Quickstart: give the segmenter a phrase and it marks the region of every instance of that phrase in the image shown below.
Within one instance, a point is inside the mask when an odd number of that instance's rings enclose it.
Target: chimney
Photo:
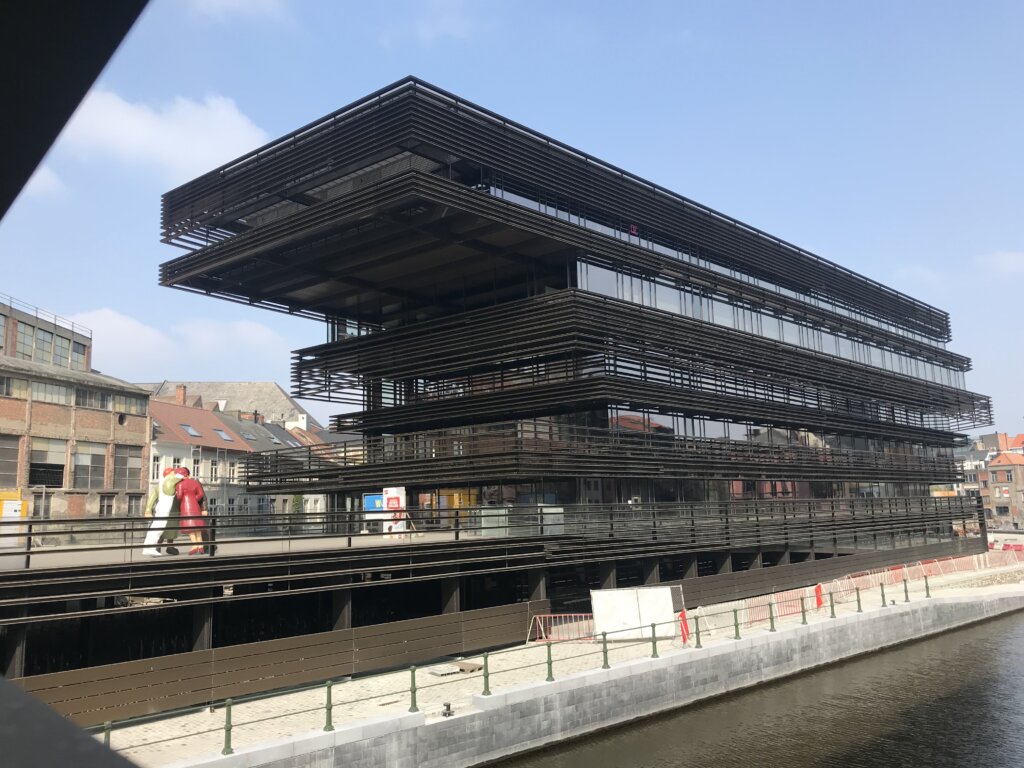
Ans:
[[[185,384],[177,384],[175,388],[175,403],[179,405],[186,405],[187,389]]]

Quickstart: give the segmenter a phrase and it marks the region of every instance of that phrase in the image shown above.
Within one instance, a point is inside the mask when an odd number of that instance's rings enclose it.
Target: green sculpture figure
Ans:
[[[161,556],[165,554],[161,546],[162,541],[172,542],[177,525],[172,522],[172,527],[168,530],[168,521],[173,516],[177,516],[179,503],[175,490],[182,477],[172,468],[166,468],[162,481],[150,494],[145,511],[146,516],[153,519],[145,539],[142,554],[149,556]],[[177,554],[176,550],[172,552],[169,546],[166,554]]]

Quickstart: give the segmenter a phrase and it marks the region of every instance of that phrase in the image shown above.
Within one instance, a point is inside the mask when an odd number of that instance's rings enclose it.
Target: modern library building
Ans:
[[[327,341],[293,352],[292,395],[339,404],[332,428],[359,435],[360,440],[254,454],[247,467],[249,485],[261,492],[328,494],[327,532],[362,539],[359,558],[335,585],[350,591],[355,625],[542,599],[555,611],[586,611],[590,588],[680,583],[687,605],[736,598],[890,564],[982,550],[974,499],[930,496],[930,486],[957,480],[953,451],[967,430],[991,423],[990,400],[965,388],[970,359],[946,348],[952,334],[947,313],[415,78],[406,78],[163,195],[163,240],[189,252],[161,265],[161,284],[324,322]],[[404,503],[389,522],[363,506],[385,488],[404,489]],[[380,567],[381,552],[400,548],[407,554]]]

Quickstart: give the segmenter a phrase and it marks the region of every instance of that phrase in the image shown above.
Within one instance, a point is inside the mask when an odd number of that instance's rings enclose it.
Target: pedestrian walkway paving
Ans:
[[[111,747],[144,768],[155,768],[220,754],[225,744],[225,711],[222,705],[215,708],[113,729],[110,739]],[[233,704],[231,738],[234,750],[322,730],[326,723],[326,685]],[[332,690],[332,720],[334,725],[408,711],[412,705],[412,672],[404,670],[334,683]],[[437,676],[452,671],[451,661],[416,669],[416,705],[429,719],[439,718],[446,702],[455,712],[471,706],[472,696],[484,692],[483,671]],[[493,692],[512,685],[542,682],[548,678],[547,643],[529,643],[524,646],[488,654],[489,686]],[[1024,566],[955,574],[931,578],[930,587],[944,595],[976,593],[999,589],[991,584],[1024,582]],[[551,669],[554,679],[603,666],[602,644],[599,640],[551,643]],[[608,664],[651,656],[653,643],[649,639],[608,643]],[[658,638],[656,651],[662,656],[687,653],[697,642],[693,633],[684,647],[675,624],[672,638]],[[735,643],[735,629],[719,629],[712,633],[702,630],[701,643],[705,647]],[[882,611],[881,590],[861,593],[863,612]],[[821,609],[808,605],[807,621],[810,625],[832,618],[827,596]],[[739,626],[742,638],[769,632],[769,623],[762,621],[751,627]],[[910,601],[926,599],[924,582],[908,582]],[[901,584],[886,589],[886,601],[900,603],[906,599]],[[855,599],[835,603],[836,616],[857,612]],[[775,619],[776,627],[801,625],[802,616],[798,614]],[[482,655],[465,658],[482,664]]]

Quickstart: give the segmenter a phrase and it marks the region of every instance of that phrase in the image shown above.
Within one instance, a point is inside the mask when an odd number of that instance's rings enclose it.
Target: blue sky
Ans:
[[[289,350],[324,340],[320,325],[157,287],[157,265],[179,252],[158,242],[161,192],[410,73],[951,312],[954,332],[952,348],[976,359],[967,386],[994,396],[998,429],[1024,432],[1024,404],[1018,395],[1024,362],[1016,324],[1024,275],[1024,97],[1024,2],[577,2],[405,0],[377,3],[303,0],[153,0],[0,228],[1,291],[94,328],[96,368],[126,379],[274,379],[287,386]],[[320,418],[334,409],[315,405]]]

